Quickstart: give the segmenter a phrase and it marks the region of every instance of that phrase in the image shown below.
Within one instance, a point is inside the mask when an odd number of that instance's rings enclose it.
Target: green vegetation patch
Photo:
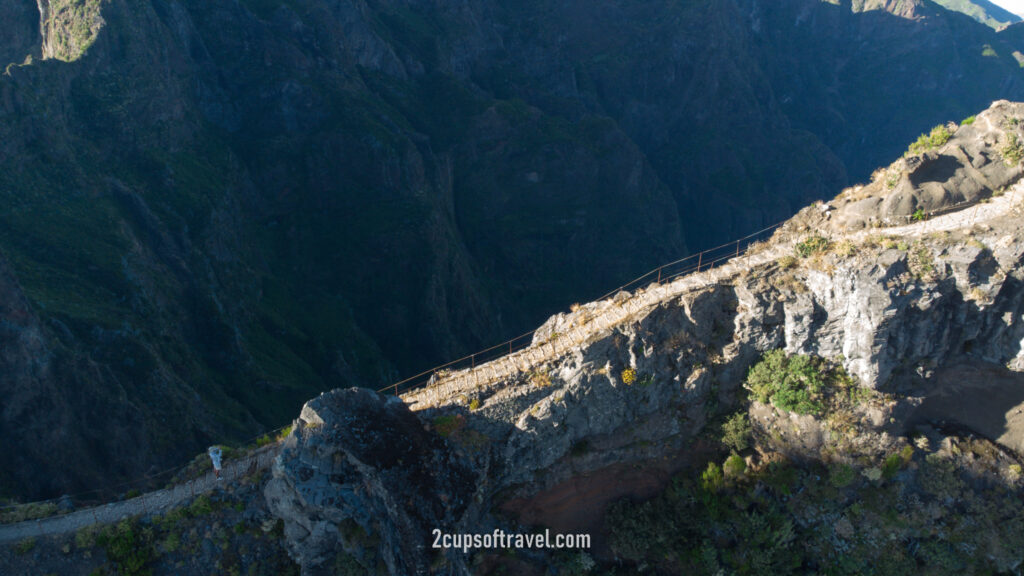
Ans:
[[[769,404],[786,411],[817,416],[838,412],[850,406],[870,400],[877,395],[874,391],[857,385],[840,365],[834,365],[823,358],[806,355],[788,355],[782,350],[775,350],[767,353],[750,369],[744,387],[750,391],[752,399]]]
[[[804,239],[796,245],[795,250],[796,254],[802,258],[806,258],[816,254],[824,252],[828,250],[830,246],[830,241],[823,236],[815,234]]]
[[[466,424],[465,417],[460,414],[446,415],[437,417],[433,420],[434,430],[440,435],[444,437],[449,437],[463,429]]]
[[[913,143],[909,147],[904,156],[909,156],[918,155],[941,146],[948,142],[952,135],[946,125],[939,125],[934,127],[928,135],[923,134]]]
[[[928,281],[933,280],[936,275],[936,263],[932,252],[930,248],[921,242],[915,242],[908,252],[908,266],[911,272],[916,278]]]
[[[124,576],[145,575],[151,574],[150,567],[156,557],[153,531],[150,527],[142,528],[137,521],[129,520],[123,520],[115,526],[111,526],[103,530],[98,536],[96,541],[106,552],[108,559],[115,568],[117,574]]]
[[[751,426],[746,412],[741,410],[728,418],[722,425],[722,433],[721,440],[723,444],[729,448],[738,452],[745,450],[749,447],[751,439]]]
[[[731,457],[722,468],[715,463],[680,474],[662,494],[647,502],[621,501],[610,506],[606,523],[612,550],[634,570],[616,573],[642,573],[697,576],[722,574],[763,575],[818,574],[836,576],[907,574],[1010,574],[1024,543],[1024,502],[1019,491],[967,480],[976,458],[956,458],[933,454],[915,461],[913,448],[907,447],[886,459],[881,470],[875,466],[839,463],[826,467],[819,463],[796,464],[773,454],[767,463],[740,471],[739,460]],[[896,475],[903,468],[914,473]]]
[[[1016,134],[1008,134],[1007,142],[1000,150],[1000,151],[1006,163],[1011,166],[1018,165],[1024,160],[1024,146]]]
[[[611,533],[611,544],[618,557],[639,564],[654,563],[658,568],[651,573],[692,574],[791,574],[800,564],[793,523],[778,504],[768,499],[751,499],[733,503],[731,491],[726,488],[722,469],[712,462],[702,474],[699,483],[679,477],[661,497],[641,504],[625,501],[610,506],[606,521]]]
[[[0,524],[12,523],[48,517],[57,514],[58,510],[56,504],[49,502],[43,502],[45,503],[13,504],[10,507],[0,508]]]
[[[776,350],[768,353],[749,370],[745,386],[751,393],[753,398],[761,402],[770,404],[784,410],[801,414],[820,415],[824,409],[824,390],[828,377],[821,361],[812,357],[804,355],[787,356],[783,350]]]

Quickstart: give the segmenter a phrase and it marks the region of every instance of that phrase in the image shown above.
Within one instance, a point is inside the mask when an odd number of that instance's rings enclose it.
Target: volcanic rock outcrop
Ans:
[[[302,565],[305,574],[333,574],[339,554],[351,554],[370,572],[383,565],[390,574],[427,574],[434,556],[441,552],[427,548],[433,528],[453,533],[470,506],[476,490],[477,474],[459,460],[441,437],[425,429],[423,424],[398,398],[386,398],[368,390],[352,388],[324,394],[306,404],[291,435],[286,440],[265,492],[271,512],[285,520],[285,535],[293,557]],[[465,567],[455,555],[454,566],[463,574]]]

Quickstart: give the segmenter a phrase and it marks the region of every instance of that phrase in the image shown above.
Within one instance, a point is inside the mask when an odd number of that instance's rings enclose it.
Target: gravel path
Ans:
[[[939,232],[969,229],[972,225],[982,223],[997,218],[1006,214],[1015,206],[1019,205],[1024,198],[1024,180],[1005,191],[1003,195],[992,199],[988,202],[966,207],[961,210],[916,223],[886,228],[868,229],[849,235],[849,239],[861,239],[874,235],[901,236],[918,237]]]
[[[0,544],[20,541],[27,538],[69,533],[91,525],[114,523],[126,518],[162,512],[177,507],[197,495],[212,491],[215,487],[228,485],[245,475],[270,467],[279,450],[279,443],[259,449],[241,459],[225,462],[222,471],[222,479],[218,481],[211,471],[201,478],[169,488],[146,493],[128,500],[75,511],[64,515],[12,524],[0,525]]]

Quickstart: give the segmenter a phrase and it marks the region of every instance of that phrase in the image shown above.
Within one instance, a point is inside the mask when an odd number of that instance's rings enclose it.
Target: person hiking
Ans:
[[[220,447],[215,445],[208,448],[208,453],[211,459],[216,479],[220,481],[221,475],[221,464],[222,452]]]

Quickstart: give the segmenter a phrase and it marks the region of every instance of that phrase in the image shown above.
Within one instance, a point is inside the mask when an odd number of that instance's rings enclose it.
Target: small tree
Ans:
[[[748,448],[751,434],[751,427],[747,415],[744,411],[739,411],[728,418],[722,425],[722,443],[736,452],[740,452]]]
[[[725,485],[723,470],[716,462],[709,462],[707,467],[701,476],[701,485],[704,490],[709,493],[716,493],[723,489]]]

